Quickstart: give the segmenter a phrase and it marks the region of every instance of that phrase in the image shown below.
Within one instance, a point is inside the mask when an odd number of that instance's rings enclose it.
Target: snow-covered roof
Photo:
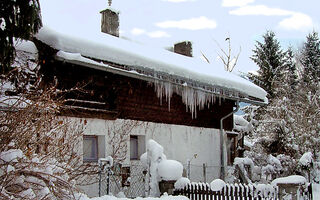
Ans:
[[[223,68],[206,63],[200,59],[187,57],[162,49],[158,49],[148,46],[139,44],[103,33],[98,33],[94,38],[82,38],[59,33],[47,27],[43,27],[36,36],[37,39],[59,51],[57,54],[57,58],[64,61],[97,68],[110,68],[111,66],[103,62],[113,63],[130,67],[126,70],[131,73],[136,73],[136,77],[152,77],[157,80],[164,81],[168,81],[174,84],[178,84],[191,87],[195,89],[199,89],[206,93],[211,93],[228,98],[229,97],[235,99],[239,98],[242,101],[250,102],[249,97],[255,99],[256,103],[267,103],[266,93],[263,89],[248,81],[238,76],[223,70]]]

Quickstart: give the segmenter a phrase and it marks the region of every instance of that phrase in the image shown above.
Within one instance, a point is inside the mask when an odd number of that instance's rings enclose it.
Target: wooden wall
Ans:
[[[186,111],[186,107],[182,102],[182,97],[175,94],[172,96],[170,110],[168,109],[168,105],[164,97],[162,100],[162,105],[160,105],[160,101],[155,92],[153,85],[145,81],[140,80],[118,75],[93,69],[49,59],[42,63],[41,72],[44,76],[43,80],[46,85],[53,82],[55,76],[58,83],[58,89],[67,89],[77,87],[78,89],[65,94],[63,97],[66,99],[81,99],[86,101],[101,102],[99,104],[82,102],[66,102],[67,105],[74,105],[82,107],[91,107],[93,110],[84,110],[80,111],[76,109],[66,109],[63,114],[80,117],[94,117],[106,119],[113,119],[117,118],[138,120],[161,123],[183,125],[212,128],[220,128],[220,119],[232,111],[236,103],[233,101],[222,98],[220,106],[218,100],[207,109],[203,110],[197,112],[197,119],[192,119],[191,113]],[[230,117],[224,121],[224,128],[231,130],[233,126],[233,117]],[[99,112],[102,110],[105,112]]]

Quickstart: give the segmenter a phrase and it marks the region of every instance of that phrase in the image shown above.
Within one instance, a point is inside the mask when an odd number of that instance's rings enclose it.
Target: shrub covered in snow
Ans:
[[[183,171],[183,167],[181,163],[175,160],[163,160],[158,166],[158,173],[162,181],[163,180],[169,181],[172,180],[177,180],[181,178],[182,176]]]
[[[188,178],[182,177],[176,181],[174,185],[174,188],[178,190],[181,189],[185,188],[187,184],[188,185],[190,182],[190,180]]]
[[[155,141],[153,140],[149,140],[147,144],[147,152],[141,156],[143,166],[147,168],[149,170],[150,180],[149,184],[150,186],[150,195],[153,196],[158,196],[160,195],[159,186],[159,182],[163,180],[167,181],[168,180],[177,180],[181,178],[182,177],[183,167],[181,163],[177,161],[173,160],[167,160],[166,156],[163,153],[163,147]]]

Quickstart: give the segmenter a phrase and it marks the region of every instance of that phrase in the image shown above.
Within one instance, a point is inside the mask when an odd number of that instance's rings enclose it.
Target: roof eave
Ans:
[[[56,55],[55,58],[59,61],[66,62],[72,64],[78,65],[95,69],[112,73],[129,77],[142,80],[149,82],[159,81],[163,81],[165,82],[167,80],[162,80],[156,77],[146,75],[139,73],[137,73],[114,67],[108,65],[108,67],[100,65],[101,64],[90,63],[84,62],[77,60],[66,59],[63,57]],[[260,101],[247,98],[243,98],[239,97],[225,95],[221,94],[217,94],[213,92],[199,88],[190,86],[187,86],[197,90],[202,90],[207,93],[224,98],[236,101],[252,104],[260,106],[267,105],[267,102],[262,100]],[[176,83],[171,81],[171,84],[186,87],[181,84]]]

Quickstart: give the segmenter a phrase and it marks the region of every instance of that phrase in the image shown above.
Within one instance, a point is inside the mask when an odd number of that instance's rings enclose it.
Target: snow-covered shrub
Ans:
[[[316,161],[314,158],[314,157],[313,153],[309,152],[305,152],[299,160],[298,168],[301,174],[303,174],[306,178],[307,176],[308,182],[309,180],[312,182],[319,183],[320,181],[320,162]]]
[[[150,189],[150,196],[158,196],[160,195],[159,186],[159,182],[165,180],[163,181],[172,180],[177,180],[181,178],[182,176],[183,171],[183,167],[181,163],[177,161],[173,160],[167,160],[167,159],[163,152],[163,147],[155,141],[151,139],[150,139],[147,144],[147,152],[141,156],[143,164],[143,166],[147,168],[149,171],[150,179],[149,183]],[[147,160],[144,159],[147,158]]]
[[[268,164],[262,168],[262,171],[264,175],[265,175],[267,180],[273,180],[271,179],[278,177],[282,169],[282,166],[280,161],[275,157],[271,155],[269,155],[268,158]]]
[[[178,190],[180,189],[184,189],[190,182],[190,181],[189,179],[185,177],[183,177],[179,178],[176,182],[175,181],[174,188]]]
[[[80,156],[76,148],[81,140],[81,129],[77,125],[71,124],[66,120],[56,115],[56,105],[51,102],[47,95],[35,99],[31,99],[23,107],[19,106],[19,102],[0,112],[0,140],[1,144],[0,149],[0,182],[1,192],[0,197],[4,198],[25,199],[41,199],[45,198],[72,199],[72,193],[75,189],[75,182],[79,172],[80,166],[78,166]]]
[[[183,165],[179,162],[175,160],[164,160],[160,162],[158,166],[158,173],[162,181],[163,180],[168,181],[173,180],[177,180],[181,178],[182,177],[183,169]]]

